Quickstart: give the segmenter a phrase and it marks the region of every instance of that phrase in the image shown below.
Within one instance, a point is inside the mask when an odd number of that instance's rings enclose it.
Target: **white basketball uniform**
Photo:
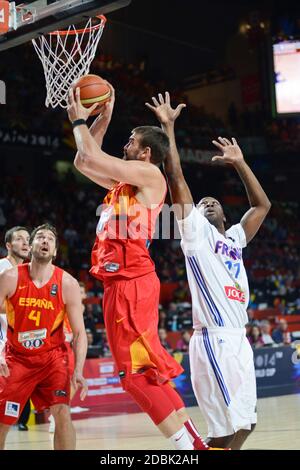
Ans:
[[[5,313],[0,311],[0,353],[3,349],[6,341],[7,329],[7,318]],[[0,260],[0,273],[14,266],[11,263],[8,259],[9,258],[4,258]],[[1,305],[0,308],[2,307]]]
[[[194,333],[191,339],[189,348],[192,384],[195,395],[208,427],[208,437],[221,437],[233,434],[240,429],[250,430],[252,424],[256,423],[256,382],[253,356],[253,352],[245,333],[245,325],[248,320],[246,308],[249,300],[249,290],[247,277],[242,258],[242,250],[246,245],[246,236],[241,224],[234,225],[223,236],[200,212],[197,208],[193,207],[192,211],[184,220],[177,220],[182,239],[181,246],[185,256],[188,280],[192,298],[193,321]]]

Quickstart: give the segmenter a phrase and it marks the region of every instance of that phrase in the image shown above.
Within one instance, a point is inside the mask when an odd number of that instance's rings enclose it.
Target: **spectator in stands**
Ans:
[[[178,313],[179,315],[177,304],[173,302],[172,301],[169,305],[168,310],[168,319],[170,319],[171,325],[171,330],[173,331],[177,331],[178,329],[178,321],[177,323],[178,317]]]
[[[280,319],[279,322],[278,328],[275,329],[272,334],[272,337],[275,342],[275,343],[280,344],[287,345],[291,344],[292,340],[292,336],[290,332],[288,330],[288,324],[286,320],[284,319]]]
[[[189,348],[189,344],[191,336],[190,332],[187,330],[183,330],[181,333],[181,339],[178,340],[175,350],[177,351],[184,352],[188,352]]]
[[[178,287],[174,290],[173,295],[174,302],[183,302],[187,300],[188,296],[188,291],[187,282],[184,280],[180,280],[179,283]]]
[[[85,305],[84,318],[84,322],[86,330],[87,331],[91,331],[94,337],[96,334],[96,324],[93,312],[93,305],[91,304],[87,304]]]
[[[255,319],[255,312],[252,308],[248,308],[247,310],[248,320],[248,324],[253,325],[259,326],[257,325],[259,324],[258,320]]]
[[[108,342],[106,332],[106,330],[104,329],[101,334],[101,353],[103,357],[111,357],[111,353]]]
[[[170,354],[171,352],[172,354],[173,350],[170,344],[167,340],[167,332],[165,328],[159,328],[158,333],[159,338],[162,345]]]
[[[87,339],[88,345],[87,354],[87,358],[97,358],[101,356],[101,347],[98,345],[100,344],[96,344],[95,339],[93,332],[89,329],[86,329]]]
[[[93,346],[94,344],[94,337],[93,333],[90,329],[86,329],[87,338],[88,346],[89,348],[89,346]]]
[[[258,326],[254,325],[253,325],[249,336],[248,337],[250,343],[252,348],[255,349],[262,347],[264,344],[262,339],[260,330]]]
[[[159,315],[158,328],[161,329],[159,328],[167,329],[167,314],[165,310],[166,309],[161,308],[160,310],[159,308]]]
[[[248,322],[245,326],[246,332],[246,338],[247,336],[248,340],[251,333],[252,328],[252,324]]]
[[[261,337],[264,346],[272,346],[274,345],[274,341],[271,335],[271,325],[269,321],[267,320],[262,320],[260,323]]]

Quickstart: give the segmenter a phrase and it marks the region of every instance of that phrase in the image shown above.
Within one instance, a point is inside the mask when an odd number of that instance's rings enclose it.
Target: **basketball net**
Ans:
[[[106,18],[102,15],[96,17],[99,24],[93,25],[93,20],[91,17],[83,29],[76,29],[75,25],[70,25],[68,29],[63,31],[55,31],[46,36],[42,35],[37,38],[32,40],[33,45],[42,63],[45,77],[47,94],[45,102],[46,106],[54,108],[59,105],[63,108],[67,108],[67,100],[70,87],[73,82],[82,76],[88,73],[106,22]]]

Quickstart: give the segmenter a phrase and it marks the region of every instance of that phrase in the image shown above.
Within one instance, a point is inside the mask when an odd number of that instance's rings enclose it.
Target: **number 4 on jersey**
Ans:
[[[40,313],[40,311],[33,310],[29,313],[28,318],[29,320],[35,321],[35,325],[37,328],[40,324],[41,311]]]

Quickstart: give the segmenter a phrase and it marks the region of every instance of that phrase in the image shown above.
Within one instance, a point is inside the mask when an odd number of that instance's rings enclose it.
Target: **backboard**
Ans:
[[[0,0],[0,51],[11,48],[35,38],[42,34],[65,28],[72,24],[76,25],[90,17],[102,14],[106,14],[119,8],[127,6],[132,0],[36,0],[28,3],[12,2],[10,1],[8,6],[6,0]]]

